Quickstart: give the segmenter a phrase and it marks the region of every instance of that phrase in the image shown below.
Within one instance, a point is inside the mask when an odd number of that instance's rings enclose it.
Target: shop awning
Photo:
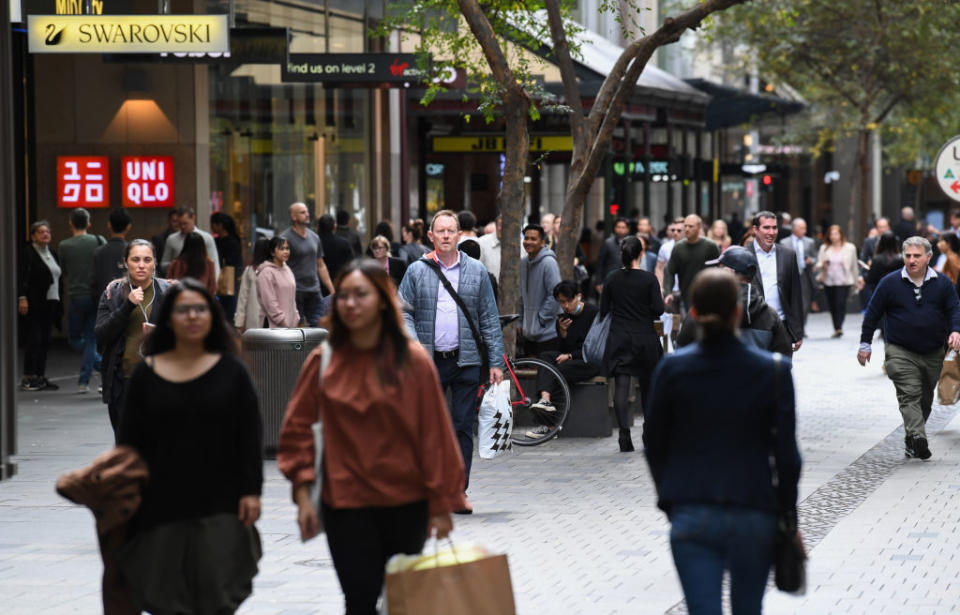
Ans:
[[[720,84],[699,78],[685,80],[687,84],[710,96],[711,100],[706,109],[706,122],[708,131],[742,125],[769,115],[784,116],[798,113],[807,107],[805,103],[767,94],[753,94],[748,91]]]

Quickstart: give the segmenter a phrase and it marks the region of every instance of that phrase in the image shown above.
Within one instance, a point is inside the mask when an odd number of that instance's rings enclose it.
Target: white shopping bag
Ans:
[[[505,380],[498,385],[490,385],[485,393],[480,405],[478,420],[478,448],[479,456],[483,459],[494,459],[512,450],[513,416],[509,393],[510,389],[510,380]]]

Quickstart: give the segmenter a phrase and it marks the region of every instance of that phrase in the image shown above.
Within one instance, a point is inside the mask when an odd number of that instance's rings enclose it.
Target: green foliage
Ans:
[[[926,156],[960,128],[956,111],[960,102],[960,77],[952,57],[960,42],[960,3],[938,0],[767,0],[735,7],[715,16],[709,35],[712,41],[741,45],[741,69],[747,70],[753,62],[763,78],[791,85],[812,105],[809,139],[819,151],[841,138],[863,131],[880,130],[888,164],[898,165]]]
[[[462,17],[456,0],[400,0],[388,2],[388,15],[375,32],[374,36],[386,36],[398,29],[404,41],[415,41],[419,68],[431,77],[420,103],[428,106],[446,87],[435,78],[447,67],[461,70],[466,74],[470,93],[479,99],[478,109],[488,124],[494,120],[502,103],[503,88],[494,77],[480,45]],[[542,0],[485,0],[480,3],[515,79],[534,101],[551,101],[539,77],[546,63],[536,54],[523,51],[540,49],[551,37]],[[572,40],[583,29],[574,22],[567,21],[567,37]],[[575,5],[574,0],[560,0],[562,14],[569,17]],[[539,119],[540,111],[532,104],[529,112],[532,120]]]

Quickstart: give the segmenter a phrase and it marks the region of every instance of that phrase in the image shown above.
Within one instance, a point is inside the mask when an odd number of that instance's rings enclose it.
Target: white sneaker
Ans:
[[[539,401],[531,405],[531,409],[543,411],[548,412],[556,412],[557,410],[551,401],[541,398]]]
[[[90,388],[88,384],[82,384],[82,383],[78,385],[78,393],[81,394],[86,394],[90,392]]]
[[[545,425],[541,425],[525,432],[525,435],[527,438],[534,439],[540,438],[550,432],[550,428]]]

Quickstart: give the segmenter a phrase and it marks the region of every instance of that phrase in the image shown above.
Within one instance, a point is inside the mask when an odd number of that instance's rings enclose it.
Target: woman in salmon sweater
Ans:
[[[264,317],[264,327],[273,328],[296,327],[300,320],[295,301],[296,289],[296,282],[292,271],[286,263],[290,256],[290,247],[286,239],[276,236],[271,238],[267,247],[269,258],[257,267],[257,290],[261,313]]]
[[[318,513],[322,517],[331,556],[346,600],[347,614],[374,615],[387,561],[394,553],[419,554],[429,534],[446,537],[452,529],[451,511],[464,508],[464,466],[432,358],[419,344],[407,338],[394,284],[378,262],[368,259],[351,263],[337,276],[334,308],[324,325],[330,332],[327,367],[320,378],[324,347],[308,356],[285,414],[277,454],[278,467],[292,483],[301,536],[305,541],[318,534]],[[319,511],[310,494],[314,476],[315,449],[311,425],[319,419],[323,425],[324,449],[322,490]]]

